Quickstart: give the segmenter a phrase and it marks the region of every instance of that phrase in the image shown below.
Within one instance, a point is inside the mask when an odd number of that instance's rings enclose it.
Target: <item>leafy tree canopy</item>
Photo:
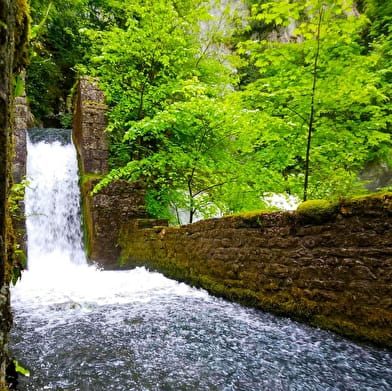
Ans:
[[[186,210],[191,222],[197,212],[206,216],[219,212],[227,213],[265,207],[262,196],[268,192],[286,193],[313,198],[333,197],[366,191],[358,174],[370,161],[391,164],[391,20],[392,14],[391,3],[379,0],[279,0],[247,1],[247,14],[241,1],[211,3],[200,0],[137,0],[130,2],[119,0],[88,0],[42,1],[32,0],[34,27],[32,63],[27,75],[30,100],[38,117],[63,111],[67,95],[76,75],[82,73],[99,77],[109,105],[110,166],[112,170],[95,191],[116,178],[144,179],[148,190],[148,208],[155,216],[167,216],[169,211]]]
[[[249,40],[240,44],[240,52],[247,56],[259,75],[257,79],[246,86],[243,93],[244,103],[248,108],[260,111],[269,117],[264,119],[262,128],[255,140],[255,157],[262,164],[267,161],[270,149],[278,155],[272,158],[271,164],[279,164],[282,176],[288,180],[287,189],[299,195],[298,181],[304,174],[306,131],[309,125],[311,109],[314,105],[314,131],[310,164],[311,174],[311,198],[331,196],[359,190],[358,172],[366,162],[378,159],[388,159],[390,152],[390,123],[389,93],[382,84],[383,62],[381,53],[376,49],[364,55],[361,43],[361,34],[369,22],[365,15],[357,15],[351,2],[343,1],[308,1],[292,2],[274,1],[254,6],[253,18],[270,23],[282,29],[289,27],[291,32],[288,40],[281,41],[261,40]],[[320,35],[316,35],[320,11],[323,10]],[[316,48],[320,48],[318,66],[314,67]],[[318,82],[313,85],[316,77]]]

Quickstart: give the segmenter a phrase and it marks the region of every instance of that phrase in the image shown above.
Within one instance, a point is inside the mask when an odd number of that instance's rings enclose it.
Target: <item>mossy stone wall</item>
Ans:
[[[74,105],[73,139],[77,150],[79,166],[82,198],[82,207],[85,247],[89,260],[109,269],[119,267],[120,250],[118,243],[120,227],[131,219],[147,217],[145,202],[145,190],[140,182],[131,183],[120,180],[114,181],[97,194],[92,194],[94,187],[108,171],[108,142],[106,132],[106,108],[104,95],[98,86],[97,80],[87,77],[82,77],[79,82],[76,91]]]
[[[284,212],[247,214],[203,221],[181,227],[170,227],[154,226],[154,220],[134,220],[123,226],[120,241],[123,265],[130,267],[141,265],[160,271],[168,276],[208,290],[212,294],[279,314],[286,315],[309,324],[334,331],[347,336],[372,342],[392,348],[392,193],[378,196],[360,198],[335,204],[321,203],[319,209],[314,202],[303,205],[298,212]]]
[[[146,218],[147,216],[145,209],[145,190],[140,182],[129,183],[129,182],[118,180],[111,183],[97,194],[91,196],[91,192],[99,181],[98,178],[85,176],[82,183],[83,213],[85,244],[88,259],[99,264],[107,269],[119,268],[120,248],[118,245],[118,241],[120,226],[133,219],[138,218]]]
[[[22,94],[16,97],[14,101],[14,154],[12,166],[12,171],[13,183],[18,184],[22,183],[26,178],[27,150],[27,129],[33,126],[33,117],[30,111],[25,90],[24,90]],[[12,216],[12,221],[18,245],[26,257],[27,255],[27,238],[25,212],[25,205],[24,200],[18,200],[18,209]],[[25,75],[22,73],[23,85],[24,83]]]
[[[105,97],[96,80],[88,77],[82,77],[79,81],[76,90],[74,102],[73,139],[77,150],[80,169],[83,174],[106,174],[108,171],[108,141],[105,129],[107,124],[106,117],[107,108],[105,102]]]

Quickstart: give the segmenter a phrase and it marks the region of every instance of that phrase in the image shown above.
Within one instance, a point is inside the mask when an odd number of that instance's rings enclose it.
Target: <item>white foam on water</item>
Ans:
[[[188,286],[166,278],[162,274],[149,272],[144,268],[126,271],[102,271],[87,263],[82,244],[82,233],[80,217],[80,194],[78,182],[76,152],[72,144],[62,145],[58,142],[50,143],[41,142],[33,144],[28,140],[28,149],[27,172],[29,184],[26,190],[26,206],[28,245],[28,270],[23,273],[22,280],[13,288],[12,301],[14,307],[31,308],[37,316],[42,316],[45,311],[49,311],[45,316],[50,316],[50,311],[54,306],[89,308],[93,306],[127,303],[134,301],[149,301],[157,294],[193,296],[208,296],[205,292],[194,289]]]
[[[23,366],[30,369],[31,377],[20,380],[19,389],[28,391],[57,390],[111,390],[245,390],[249,391],[270,390],[366,390],[389,391],[392,386],[392,358],[390,353],[362,347],[328,333],[227,302],[210,296],[205,292],[168,279],[158,273],[152,273],[143,268],[126,271],[102,271],[88,264],[83,251],[80,215],[80,202],[75,151],[72,145],[34,143],[29,142],[27,167],[30,184],[26,192],[26,200],[29,268],[11,292],[15,323],[11,335],[11,352]]]

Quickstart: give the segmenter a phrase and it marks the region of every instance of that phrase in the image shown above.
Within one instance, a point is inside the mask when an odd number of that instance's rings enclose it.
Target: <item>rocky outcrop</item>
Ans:
[[[25,89],[20,96],[15,98],[14,105],[14,155],[12,167],[13,184],[21,184],[26,178],[27,148],[27,129],[33,125],[33,119],[28,104]],[[26,230],[25,207],[23,195],[20,195],[18,202],[18,209],[13,212],[12,217],[12,221],[16,236],[16,239],[19,247],[24,253],[19,253],[22,258],[19,263],[23,264],[27,253],[27,237]],[[24,79],[24,75],[22,75],[23,81]],[[21,187],[21,192],[24,192]]]
[[[120,242],[123,264],[129,267],[143,265],[162,272],[168,276],[206,289],[213,294],[248,305],[294,318],[319,327],[332,330],[344,335],[369,341],[392,348],[392,193],[333,204],[310,202],[297,212],[284,212],[249,214],[202,221],[184,227],[171,227],[153,226],[156,222],[149,220],[136,220],[125,225],[122,230]]]
[[[120,180],[114,181],[102,190],[96,194],[92,194],[94,187],[108,171],[108,141],[105,131],[106,125],[105,114],[107,110],[103,93],[99,88],[96,80],[84,76],[79,82],[74,103],[73,139],[77,150],[80,170],[82,195],[82,203],[85,245],[87,254],[90,261],[95,262],[106,268],[114,268],[119,267],[120,250],[118,243],[120,227],[131,219],[147,217],[145,206],[145,190],[140,182],[132,183]]]
[[[27,154],[26,135],[27,129],[33,126],[33,118],[29,108],[25,91],[24,88],[21,95],[16,97],[14,103],[14,156],[12,168],[13,176],[13,183],[21,183],[26,176],[26,168]],[[22,74],[23,86],[24,84],[24,74]]]

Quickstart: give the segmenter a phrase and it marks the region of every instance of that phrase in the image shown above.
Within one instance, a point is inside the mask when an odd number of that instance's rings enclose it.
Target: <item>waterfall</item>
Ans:
[[[33,143],[29,137],[28,144],[27,176],[30,183],[26,190],[26,206],[28,241],[28,251],[30,255],[29,269],[58,267],[58,263],[85,265],[86,261],[82,246],[82,236],[80,216],[80,194],[78,182],[76,152],[72,144],[62,145],[59,140],[52,143],[40,142]]]
[[[359,345],[329,333],[209,296],[205,291],[197,290],[141,268],[127,271],[102,271],[86,264],[82,248],[77,171],[75,151],[71,143],[55,140],[48,142],[36,138],[28,143],[28,174],[29,186],[26,192],[29,267],[12,291],[12,306],[14,314],[14,326],[11,337],[10,351],[23,367],[30,369],[31,378],[20,378],[19,391],[79,391],[210,390],[228,391],[241,390],[253,391],[266,390],[371,390],[386,391],[392,389],[392,353],[387,351]]]
[[[51,132],[39,130],[32,131],[28,140],[27,178],[28,184],[25,197],[26,213],[26,224],[28,240],[28,270],[23,273],[22,281],[14,288],[13,300],[17,306],[21,299],[24,306],[29,305],[39,312],[44,310],[43,303],[53,306],[80,306],[86,302],[98,304],[115,303],[126,300],[133,300],[137,294],[145,289],[159,289],[159,284],[167,288],[169,284],[175,286],[179,285],[157,274],[147,281],[130,281],[129,273],[103,273],[94,266],[88,266],[83,249],[80,206],[80,192],[78,181],[76,151],[71,141],[70,132],[56,134],[57,130]],[[143,269],[138,269],[140,273],[148,273]]]

